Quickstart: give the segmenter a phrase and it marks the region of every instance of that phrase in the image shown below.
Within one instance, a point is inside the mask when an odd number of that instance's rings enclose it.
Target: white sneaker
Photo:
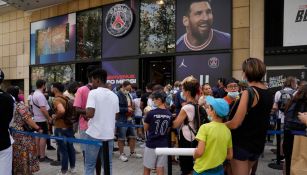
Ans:
[[[140,144],[139,147],[141,148],[145,148],[146,144],[144,143],[142,144]]]
[[[135,152],[131,153],[130,152],[130,157],[137,158],[142,158],[142,155]]]
[[[74,167],[75,168],[72,168],[68,171],[72,174],[76,174],[77,172],[76,168]]]
[[[126,162],[128,161],[128,159],[126,155],[124,154],[126,153],[122,153],[119,158],[121,161]]]

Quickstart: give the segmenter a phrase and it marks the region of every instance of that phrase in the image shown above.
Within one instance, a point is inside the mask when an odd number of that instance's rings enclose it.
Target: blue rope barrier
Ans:
[[[116,127],[118,128],[119,127],[126,127],[139,128],[143,128],[143,125],[139,125],[129,124],[125,123],[125,124],[120,123],[116,123]]]
[[[307,132],[305,131],[291,131],[292,134],[295,135],[307,136]]]
[[[267,135],[281,135],[283,132],[284,131],[278,130],[268,130],[267,133]]]
[[[97,146],[102,146],[102,142],[100,141],[88,140],[82,139],[78,139],[65,137],[61,137],[44,134],[31,132],[29,132],[21,131],[13,129],[11,129],[9,130],[13,133],[17,133],[26,135],[36,137],[44,138],[49,139],[60,140],[66,142],[76,143],[92,145]]]
[[[143,116],[135,116],[132,118],[143,118]]]

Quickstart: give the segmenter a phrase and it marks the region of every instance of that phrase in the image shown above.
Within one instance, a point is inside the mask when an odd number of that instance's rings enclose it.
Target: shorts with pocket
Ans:
[[[258,160],[261,154],[259,154],[253,153],[237,146],[233,146],[233,158],[241,161],[246,161],[246,160],[250,161],[254,161]]]
[[[117,122],[117,124],[121,127],[118,127],[118,140],[126,140],[126,137],[131,138],[136,138],[137,134],[136,133],[136,128],[132,127],[131,126],[132,124],[133,126],[133,122],[132,121],[128,121],[126,122]],[[125,126],[126,124],[127,126]],[[131,125],[129,126],[127,125]]]
[[[168,158],[167,155],[156,155],[155,150],[156,149],[152,148],[145,147],[144,152],[143,165],[147,168],[152,169],[158,167],[165,167],[167,166],[167,162]]]
[[[48,134],[48,126],[47,122],[36,122],[37,125],[43,130],[43,134]]]

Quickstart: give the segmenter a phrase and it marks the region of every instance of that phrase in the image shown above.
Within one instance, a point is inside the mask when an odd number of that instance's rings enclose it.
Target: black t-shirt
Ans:
[[[11,122],[13,116],[14,106],[14,101],[10,94],[3,92],[1,89],[0,91],[0,151],[1,151],[8,148],[11,144],[9,134],[9,130],[8,132],[10,122]]]
[[[245,117],[241,125],[236,129],[232,130],[233,145],[244,149],[252,153],[259,154],[263,153],[265,143],[265,139],[269,124],[269,118],[270,113],[273,103],[269,90],[262,89],[252,86],[258,92],[259,96],[259,100],[257,104],[249,110],[248,114]]]
[[[141,97],[141,101],[143,104],[144,109],[147,105],[147,102],[149,97],[151,94],[151,92],[148,92],[144,93]]]

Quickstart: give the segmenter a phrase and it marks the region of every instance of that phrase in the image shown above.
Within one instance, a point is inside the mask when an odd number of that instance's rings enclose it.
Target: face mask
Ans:
[[[125,95],[129,94],[129,91],[128,90],[124,90],[123,92]]]
[[[228,92],[228,94],[227,95],[232,98],[237,98],[238,95],[239,97],[239,92],[235,91],[237,92]]]
[[[186,101],[186,97],[182,94],[184,93],[182,91],[180,94],[181,99],[185,101]]]
[[[154,102],[152,105],[152,109],[154,109],[158,108],[158,107]]]
[[[247,85],[248,81],[247,80],[242,78],[241,82],[244,83],[246,83]]]
[[[208,115],[209,116],[207,116],[209,121],[212,121],[212,117]]]

